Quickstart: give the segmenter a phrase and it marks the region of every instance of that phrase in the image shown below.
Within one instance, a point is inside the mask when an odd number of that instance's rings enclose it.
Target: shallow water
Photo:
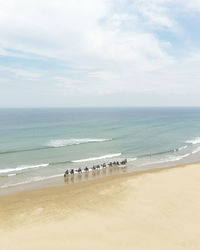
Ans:
[[[127,157],[130,166],[134,170],[180,163],[193,161],[199,159],[200,145],[200,108],[59,108],[49,109],[0,109],[0,187],[6,187],[26,183],[36,182],[58,176],[62,176],[64,171],[68,168],[84,167],[111,161],[119,161]]]

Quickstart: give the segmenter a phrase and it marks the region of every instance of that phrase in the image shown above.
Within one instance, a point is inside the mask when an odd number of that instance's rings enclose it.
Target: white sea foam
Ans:
[[[113,139],[102,139],[86,138],[82,138],[80,139],[65,139],[51,140],[47,145],[47,146],[52,147],[61,147],[75,145],[83,144],[83,143],[100,142],[109,141]]]
[[[175,156],[168,159],[167,161],[178,161],[189,156],[190,154],[191,153],[186,153],[188,154],[177,156]]]
[[[200,144],[200,137],[197,137],[192,140],[189,140],[185,142],[187,143],[194,144],[194,145],[196,144]]]
[[[16,173],[12,174],[8,174],[8,177],[15,176],[16,176]]]
[[[109,154],[97,157],[94,157],[85,159],[75,160],[71,162],[76,163],[86,162],[99,160],[108,158],[112,158],[117,157],[121,155],[121,153],[118,153],[114,154]]]
[[[192,154],[188,153],[187,154],[178,156],[171,156],[167,158],[161,159],[157,161],[153,161],[150,163],[146,163],[142,165],[157,164],[171,162],[179,161],[180,160],[189,156],[190,155]]]
[[[2,169],[0,170],[0,174],[3,173],[3,174],[5,173],[16,172],[24,170],[37,168],[42,167],[46,167],[50,165],[48,164],[39,164],[37,165],[33,165],[23,166],[23,165],[16,168],[12,168]]]
[[[192,153],[193,154],[200,152],[200,147],[199,147],[195,149]]]
[[[129,162],[136,161],[138,159],[136,158],[128,158],[127,161]]]
[[[184,149],[188,148],[188,145],[184,145],[186,146],[179,147],[178,150],[179,151],[183,150]]]
[[[57,174],[59,175],[55,175],[46,177],[34,177],[29,179],[25,181],[12,184],[7,184],[0,187],[0,188],[4,188],[17,186],[25,184],[29,184],[29,183],[41,181],[54,178],[56,177],[60,177],[64,175],[62,174]]]

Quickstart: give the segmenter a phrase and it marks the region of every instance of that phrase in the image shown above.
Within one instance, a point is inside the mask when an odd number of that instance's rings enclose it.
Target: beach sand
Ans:
[[[85,182],[62,186],[44,188],[36,190],[31,190],[11,195],[0,197],[0,250],[39,250],[43,249],[54,250],[56,249],[61,250],[67,249],[72,250],[86,249],[123,250],[127,249],[144,250],[177,250],[181,249],[194,250],[200,249],[200,163],[193,164],[163,169],[158,169],[142,172],[111,176]]]

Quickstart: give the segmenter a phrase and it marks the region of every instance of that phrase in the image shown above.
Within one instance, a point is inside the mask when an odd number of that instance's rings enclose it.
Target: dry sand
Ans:
[[[53,187],[34,190],[7,196],[0,198],[0,249],[3,250],[61,250],[66,249],[73,250],[86,249],[123,250],[127,249],[136,250],[180,250],[178,249],[196,250],[200,249],[200,163],[159,170],[148,171],[140,173],[106,177],[102,179],[58,187]]]

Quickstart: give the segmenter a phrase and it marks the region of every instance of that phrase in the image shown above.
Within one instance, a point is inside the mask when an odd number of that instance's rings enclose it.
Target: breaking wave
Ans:
[[[0,152],[0,154],[5,154],[18,153],[22,152],[35,151],[44,150],[52,148],[56,148],[68,146],[83,144],[89,143],[100,142],[110,141],[113,139],[101,139],[87,138],[84,138],[80,139],[59,139],[51,140],[45,145],[39,147],[33,148],[28,148],[12,150],[4,151]]]
[[[200,144],[200,137],[197,137],[192,140],[185,141],[187,142],[185,143],[194,144],[192,145],[199,144]]]
[[[85,159],[75,160],[71,162],[76,163],[86,162],[99,160],[108,158],[112,158],[117,157],[121,155],[121,153],[118,153],[114,154],[109,154],[97,157],[94,157]]]
[[[50,165],[48,163],[46,164],[30,165],[24,166],[20,166],[16,168],[12,168],[2,169],[0,170],[0,174],[10,173],[12,172],[16,172],[24,170],[38,168],[42,167],[46,167]]]
[[[61,147],[75,145],[83,144],[87,143],[98,142],[103,142],[113,140],[111,139],[99,139],[87,138],[83,138],[81,139],[62,139],[52,140],[46,145],[49,147]]]

